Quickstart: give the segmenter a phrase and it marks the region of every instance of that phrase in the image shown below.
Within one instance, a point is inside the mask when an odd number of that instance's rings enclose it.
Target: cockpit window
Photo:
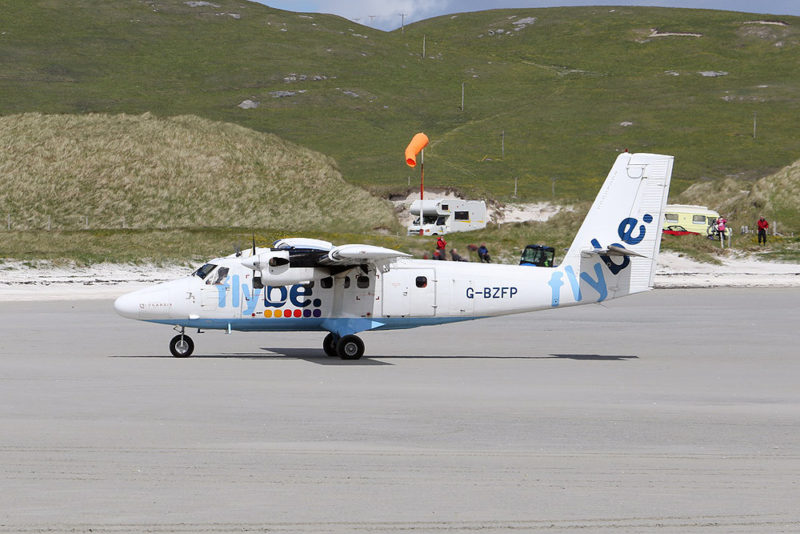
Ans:
[[[216,271],[206,280],[206,284],[220,285],[224,283],[230,269],[226,267],[221,267]]]
[[[194,272],[193,275],[198,277],[204,280],[208,275],[216,266],[216,265],[209,263],[204,265]]]

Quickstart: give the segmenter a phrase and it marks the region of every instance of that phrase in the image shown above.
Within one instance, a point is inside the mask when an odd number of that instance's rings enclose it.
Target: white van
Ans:
[[[417,217],[408,228],[408,235],[443,235],[448,233],[473,230],[485,228],[487,223],[487,211],[485,201],[453,199],[427,199],[422,201],[416,200],[411,204],[410,213]]]
[[[712,235],[715,221],[720,217],[719,213],[704,206],[692,205],[667,205],[665,209],[663,229],[667,230],[671,226],[679,226],[690,232],[697,232],[703,235]],[[730,227],[726,227],[726,237],[729,237],[731,232]]]

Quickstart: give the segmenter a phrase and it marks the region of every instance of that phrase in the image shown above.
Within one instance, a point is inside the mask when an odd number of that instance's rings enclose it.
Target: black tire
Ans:
[[[330,333],[323,339],[323,349],[327,356],[332,357],[338,357],[337,346],[339,339],[335,334]]]
[[[177,358],[184,358],[189,357],[193,353],[194,347],[193,341],[189,336],[183,335],[178,335],[173,337],[169,345],[170,351],[173,356]]]
[[[359,359],[363,356],[365,348],[363,341],[358,336],[352,335],[347,335],[340,338],[337,344],[337,354],[344,360],[355,360]]]

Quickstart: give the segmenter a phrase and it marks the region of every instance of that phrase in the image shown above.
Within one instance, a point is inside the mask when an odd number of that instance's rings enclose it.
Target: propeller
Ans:
[[[256,270],[252,268],[253,277],[252,275],[251,294],[251,299],[255,297],[255,291],[258,285],[259,289],[263,288],[263,284],[260,276],[256,277]],[[253,259],[256,255],[256,248],[255,235],[253,231],[252,236],[252,252],[251,256]]]

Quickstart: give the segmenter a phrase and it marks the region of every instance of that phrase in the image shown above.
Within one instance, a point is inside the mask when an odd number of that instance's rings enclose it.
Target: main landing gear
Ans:
[[[344,360],[355,360],[359,359],[363,356],[365,348],[363,341],[358,336],[352,335],[347,335],[340,337],[330,332],[325,338],[323,342],[323,348],[326,354],[331,357],[339,357]]]
[[[359,360],[363,355],[365,350],[365,346],[362,340],[356,335],[346,335],[340,337],[330,332],[324,339],[323,344],[323,348],[326,354],[331,357],[339,357],[344,360]],[[181,328],[181,333],[173,337],[169,344],[170,351],[173,356],[177,358],[185,358],[191,356],[194,350],[194,342]]]
[[[183,329],[181,329],[181,333],[172,338],[169,345],[170,351],[175,358],[182,358],[189,357],[193,353],[194,347],[193,341],[189,336],[185,335]]]

